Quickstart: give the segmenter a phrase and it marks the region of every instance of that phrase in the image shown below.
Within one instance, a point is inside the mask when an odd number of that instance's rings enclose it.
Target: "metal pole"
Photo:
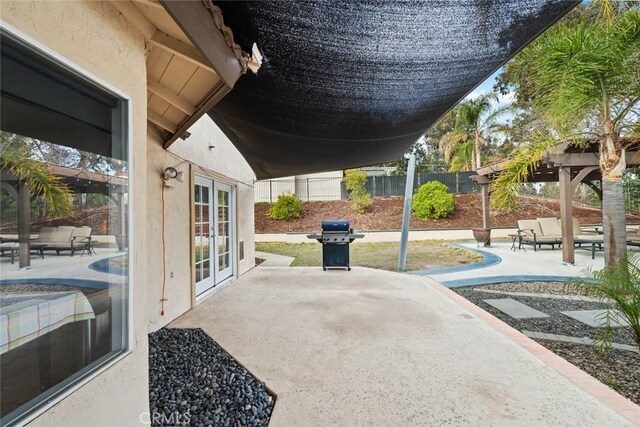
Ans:
[[[401,236],[400,249],[398,265],[398,271],[402,272],[406,271],[406,261],[409,226],[412,200],[415,165],[415,155],[409,155],[405,189],[403,217]]]

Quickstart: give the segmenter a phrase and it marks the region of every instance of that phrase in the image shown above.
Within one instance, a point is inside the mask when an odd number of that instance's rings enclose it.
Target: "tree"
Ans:
[[[447,162],[452,162],[452,166],[459,168],[449,170],[469,170],[468,165],[475,170],[479,169],[482,164],[482,147],[486,144],[490,134],[498,129],[501,125],[499,121],[500,117],[510,110],[510,106],[494,106],[498,99],[496,95],[490,92],[486,92],[476,98],[462,102],[452,113],[455,117],[455,127],[440,138],[440,149]],[[472,141],[472,149],[470,163],[468,159],[469,147],[463,147]]]
[[[52,215],[64,216],[71,212],[71,201],[69,188],[60,181],[59,177],[52,174],[44,164],[33,160],[30,155],[26,138],[21,136],[5,132],[0,132],[0,168],[8,171],[26,183],[33,195],[41,196],[45,200]]]
[[[598,141],[603,191],[603,224],[605,236],[605,263],[610,265],[622,259],[626,253],[625,212],[622,180],[625,169],[625,143],[638,143],[637,133],[638,103],[640,99],[640,14],[637,9],[617,8],[603,1],[600,17],[595,21],[587,14],[580,15],[586,19],[572,18],[553,27],[521,52],[507,67],[507,77],[516,86],[520,100],[528,100],[533,108],[545,115],[557,134],[556,139],[542,138],[521,151],[511,164],[511,179],[499,179],[494,186],[498,207],[508,205],[513,195],[513,184],[517,178],[524,179],[526,170],[536,164],[544,150],[555,143],[566,141],[579,145]]]

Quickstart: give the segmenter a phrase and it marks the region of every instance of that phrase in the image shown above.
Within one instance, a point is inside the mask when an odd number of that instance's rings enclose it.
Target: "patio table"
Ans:
[[[594,236],[593,238],[589,237],[574,238],[574,246],[578,244],[578,248],[582,248],[582,244],[591,245],[591,249],[592,259],[595,259],[596,246],[598,251],[603,251],[604,239],[602,236]]]
[[[47,292],[16,294],[6,294],[0,295],[0,355],[61,327],[66,324],[78,321],[87,321],[95,318],[95,314],[90,303],[84,294],[78,291],[70,291],[66,292]]]

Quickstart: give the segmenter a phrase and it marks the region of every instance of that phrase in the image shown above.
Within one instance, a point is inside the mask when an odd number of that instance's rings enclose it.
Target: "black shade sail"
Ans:
[[[247,52],[256,43],[265,59],[257,75],[247,74],[238,81],[233,91],[208,113],[247,159],[259,179],[294,175],[368,165],[396,160],[443,114],[532,39],[576,5],[575,1],[525,0],[374,1],[214,2],[222,9],[226,24],[233,30],[236,40]]]

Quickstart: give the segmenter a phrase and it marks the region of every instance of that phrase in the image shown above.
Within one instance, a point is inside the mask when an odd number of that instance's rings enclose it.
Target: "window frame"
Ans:
[[[45,401],[36,403],[23,413],[10,420],[5,421],[7,426],[27,424],[44,414],[65,399],[105,372],[109,370],[132,354],[135,349],[134,316],[134,289],[133,270],[131,260],[135,259],[135,250],[132,245],[134,241],[135,228],[127,225],[127,254],[129,261],[127,274],[126,305],[122,311],[127,314],[123,322],[123,338],[124,344],[121,350],[102,361],[96,361],[94,366],[80,375],[80,370],[67,379],[69,383],[53,393]],[[136,171],[133,160],[133,101],[130,95],[31,37],[0,18],[0,33],[18,43],[28,51],[70,72],[78,79],[119,99],[120,103],[120,119],[121,137],[125,139],[125,144],[127,152],[128,182],[128,195],[134,194],[133,189],[137,188],[134,176]],[[132,203],[128,202],[127,213],[129,223],[134,217]]]

